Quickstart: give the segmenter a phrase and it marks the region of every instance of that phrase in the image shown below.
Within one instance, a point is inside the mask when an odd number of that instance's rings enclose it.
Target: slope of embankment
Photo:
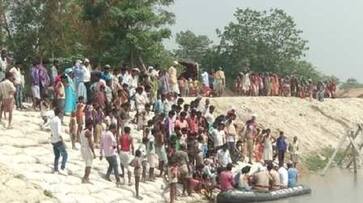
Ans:
[[[344,98],[363,98],[363,88],[351,88],[349,89],[342,89],[337,92],[337,97]]]
[[[68,133],[63,135],[67,146],[68,158],[67,168],[69,172],[68,177],[51,173],[54,158],[52,147],[49,143],[49,132],[40,130],[39,125],[42,121],[38,112],[24,112],[15,111],[14,116],[13,129],[6,129],[0,124],[0,184],[0,197],[6,202],[51,202],[55,201],[71,203],[75,202],[150,202],[164,202],[168,200],[168,194],[166,190],[166,182],[159,178],[154,182],[141,183],[140,191],[145,200],[141,201],[135,200],[133,188],[126,185],[116,188],[115,184],[104,180],[103,176],[107,168],[107,161],[95,159],[93,165],[91,177],[92,184],[81,184],[84,168],[84,163],[78,150],[72,150]],[[272,129],[275,137],[278,130],[283,130],[289,139],[296,135],[300,140],[300,147],[303,156],[312,152],[316,152],[330,145],[335,146],[340,136],[357,123],[363,122],[363,99],[343,99],[327,100],[323,102],[312,101],[296,98],[262,97],[255,98],[239,97],[224,97],[222,98],[210,98],[212,104],[216,106],[217,113],[224,113],[231,108],[236,109],[239,120],[242,124],[253,114],[257,114],[257,122],[260,127]],[[135,146],[138,147],[143,133],[136,130],[136,126],[132,124],[132,134],[135,138]],[[195,195],[191,197],[182,197],[179,202],[200,202],[201,196]],[[1,170],[2,166],[8,170]],[[96,150],[97,156],[100,150]]]
[[[313,101],[297,98],[271,97],[226,97],[222,98],[211,98],[211,103],[215,105],[218,113],[225,113],[228,109],[232,108],[236,109],[239,120],[243,123],[250,118],[252,114],[257,114],[257,121],[259,126],[263,128],[270,128],[276,137],[279,130],[284,131],[286,136],[291,140],[295,135],[299,138],[301,152],[311,152],[318,151],[323,148],[336,145],[339,138],[351,128],[354,128],[357,123],[363,123],[363,100],[350,98],[348,99],[328,99],[323,102]]]

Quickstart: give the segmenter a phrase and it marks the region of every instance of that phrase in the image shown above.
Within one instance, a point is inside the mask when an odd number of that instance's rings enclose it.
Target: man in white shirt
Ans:
[[[228,147],[228,148],[232,154],[233,156],[235,151],[236,138],[237,136],[236,126],[234,122],[234,121],[236,118],[235,114],[232,114],[228,121],[227,120],[226,127],[227,136],[226,140]]]
[[[288,186],[288,173],[287,169],[283,166],[280,165],[280,169],[279,167],[278,172],[280,176],[281,187],[283,188],[287,188]]]
[[[202,80],[204,87],[208,87],[209,89],[209,84],[210,86],[209,81],[209,75],[207,71],[205,71],[200,75],[202,76]]]
[[[90,89],[91,83],[91,77],[92,67],[91,67],[89,59],[85,58],[84,61],[82,68],[83,68],[84,72],[84,76],[83,81],[86,88],[87,94],[87,98],[91,98],[91,93]]]
[[[215,108],[215,107],[211,105],[207,111],[204,116],[206,119],[208,123],[209,127],[209,129],[212,125],[215,119],[214,115],[213,115]]]
[[[17,109],[21,109],[23,108],[22,103],[22,76],[20,68],[20,64],[18,63],[8,71],[12,73],[14,78],[14,82],[13,82],[16,88],[15,100]]]
[[[222,147],[224,145],[225,141],[225,136],[224,127],[225,127],[224,123],[220,123],[218,126],[218,129],[214,129],[212,132],[212,134],[214,141],[214,148]]]
[[[51,82],[53,85],[58,74],[58,65],[59,67],[58,62],[59,64],[58,60],[54,60],[53,64],[50,70],[50,74],[51,78],[50,78],[51,80]]]
[[[223,149],[219,149],[217,154],[218,162],[220,166],[225,167],[228,165],[226,164],[232,163],[231,157],[229,152],[228,147],[229,146],[225,145],[224,144]]]
[[[51,119],[49,126],[50,124],[51,134],[51,143],[53,146],[53,151],[55,156],[54,163],[54,172],[57,172],[62,175],[68,175],[65,171],[66,164],[68,156],[62,136],[61,137],[62,131],[62,127],[61,120],[60,118],[62,113],[59,109],[55,109],[54,114],[55,112],[55,116]],[[59,160],[60,156],[62,156],[61,169],[59,172],[58,168]]]
[[[136,88],[135,101],[136,108],[138,113],[141,113],[145,111],[145,105],[149,102],[148,99],[147,95],[144,90],[142,86]]]
[[[122,67],[121,70],[120,74],[118,76],[119,81],[121,84],[122,85],[126,84],[127,85],[129,86],[131,82],[131,78],[132,80],[131,76],[128,71],[126,67]]]

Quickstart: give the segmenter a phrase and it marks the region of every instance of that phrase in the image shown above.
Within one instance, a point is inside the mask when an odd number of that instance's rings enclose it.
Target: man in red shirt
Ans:
[[[130,159],[130,154],[134,155],[134,152],[133,139],[130,134],[131,130],[130,127],[125,127],[124,130],[124,134],[121,134],[123,135],[119,137],[119,144],[120,150],[119,154],[121,165],[122,174],[121,176],[124,180],[124,184],[125,182],[125,177],[124,179],[125,172],[125,168],[127,169],[128,179],[128,184],[131,185],[131,171],[129,167]]]
[[[176,121],[175,123],[175,127],[179,127],[181,129],[185,128],[189,128],[188,123],[186,119],[186,117],[187,113],[184,111],[182,112],[181,112],[179,117]]]
[[[230,163],[228,164],[227,165],[226,170],[222,171],[219,176],[219,180],[220,188],[222,192],[228,191],[233,189],[235,184],[234,182],[234,178],[232,173],[232,169],[233,165]]]
[[[195,109],[194,108],[191,112],[189,119],[188,117],[187,120],[189,128],[189,136],[191,136],[195,137],[197,135],[199,127],[198,126],[198,119],[196,115],[196,113],[197,113]]]

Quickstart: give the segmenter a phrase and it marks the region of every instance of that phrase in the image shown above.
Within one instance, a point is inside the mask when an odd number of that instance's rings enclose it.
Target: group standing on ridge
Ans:
[[[169,68],[165,70],[150,66],[129,67],[124,64],[119,68],[113,68],[109,65],[93,68],[89,59],[75,61],[73,66],[62,71],[57,60],[49,68],[40,61],[35,60],[31,65],[30,76],[33,108],[40,111],[43,121],[42,128],[50,128],[50,140],[54,154],[54,172],[67,176],[68,150],[79,150],[85,166],[84,175],[81,181],[86,184],[92,182],[92,176],[98,176],[91,171],[96,158],[106,161],[104,178],[118,186],[124,184],[135,185],[135,197],[142,200],[140,184],[163,177],[169,184],[171,203],[180,195],[189,195],[193,192],[202,193],[212,188],[223,191],[234,189],[267,191],[296,186],[297,172],[296,166],[299,162],[299,144],[297,136],[289,141],[283,131],[274,132],[269,129],[262,129],[258,124],[257,115],[253,115],[242,126],[237,124],[237,109],[231,108],[226,112],[217,114],[218,109],[212,105],[209,98],[212,94],[223,96],[226,85],[226,76],[221,67],[214,75],[202,70],[202,86],[199,86],[195,72],[199,66],[182,62],[176,62]],[[246,74],[239,75],[236,84],[236,90],[239,94],[247,96],[298,96],[312,92],[309,83],[305,84],[295,78],[281,78],[274,74]],[[7,126],[11,128],[12,111],[14,103],[19,110],[23,109],[22,88],[24,88],[24,77],[17,63],[12,69],[2,68],[4,78],[0,84],[1,100],[1,116],[6,115],[10,121]],[[178,67],[181,63],[192,71],[186,71],[178,75]],[[70,136],[72,148],[67,148],[64,140],[65,136]],[[251,163],[256,163],[260,166],[256,172],[251,171]],[[183,185],[182,194],[177,194],[177,184]],[[238,169],[238,164],[243,163],[248,165]],[[182,97],[196,95],[195,99]],[[232,172],[233,167],[237,168],[237,174]],[[65,116],[69,116],[69,123]]]

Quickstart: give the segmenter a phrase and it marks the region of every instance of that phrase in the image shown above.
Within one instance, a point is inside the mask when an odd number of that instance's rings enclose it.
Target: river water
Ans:
[[[302,184],[309,185],[312,189],[312,194],[303,196],[295,197],[290,198],[276,201],[266,202],[269,203],[363,203],[363,170],[358,171],[356,178],[352,171],[335,168],[329,170],[325,176],[320,176],[319,174],[306,177],[303,177],[299,182]]]

